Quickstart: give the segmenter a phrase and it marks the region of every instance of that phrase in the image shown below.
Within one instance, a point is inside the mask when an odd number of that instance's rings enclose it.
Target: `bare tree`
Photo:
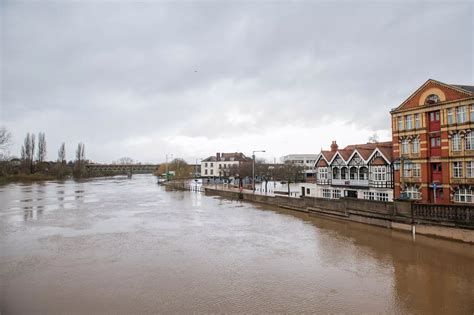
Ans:
[[[83,143],[81,142],[80,141],[76,150],[76,159],[74,167],[74,175],[77,177],[82,177],[84,172],[85,151],[85,147]]]
[[[12,136],[11,134],[5,127],[1,127],[0,130],[0,148],[2,151],[7,149],[11,144],[11,140]]]
[[[58,162],[62,164],[65,164],[66,162],[66,154],[65,143],[63,142],[60,147],[58,151]]]
[[[157,171],[154,173],[159,176],[163,174],[170,175],[165,172],[171,173],[169,172],[174,173],[173,178],[174,179],[185,179],[192,178],[192,167],[189,166],[186,161],[182,159],[177,158],[166,165],[165,163],[161,164]]]
[[[304,169],[303,167],[289,161],[285,163],[279,166],[275,170],[275,176],[281,180],[285,181],[287,182],[288,196],[290,195],[290,183],[297,183]]]
[[[378,143],[379,141],[379,137],[377,133],[374,133],[373,135],[369,137],[368,141],[370,142],[368,143]]]
[[[268,182],[272,177],[271,170],[269,169],[269,165],[265,163],[265,160],[261,159],[263,160],[256,160],[255,165],[255,176],[258,177],[265,182],[265,193],[267,193],[268,183]]]
[[[82,163],[84,161],[85,157],[85,147],[83,143],[79,143],[76,151],[76,160],[78,163]]]
[[[36,143],[35,138],[35,134],[32,133],[30,136],[30,142],[31,144],[29,156],[30,158],[30,172],[33,173],[34,173],[34,161],[35,143]]]
[[[24,165],[25,169],[26,169],[31,173],[35,172],[34,171],[34,163],[35,141],[35,135],[33,134],[27,133],[27,134],[24,140],[24,143],[21,150],[22,161]]]
[[[47,149],[46,148],[46,142],[45,133],[41,132],[38,135],[38,145],[37,158],[37,162],[40,163],[44,162],[46,158]]]

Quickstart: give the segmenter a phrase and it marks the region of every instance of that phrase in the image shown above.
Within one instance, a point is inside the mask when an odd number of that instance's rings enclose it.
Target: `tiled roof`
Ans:
[[[348,161],[356,149],[359,154],[364,160],[368,160],[377,148],[390,163],[393,159],[392,148],[392,142],[389,141],[387,142],[369,143],[349,145],[342,149],[337,150],[336,152],[330,151],[320,151],[327,161],[331,161],[334,156],[337,152],[347,163]],[[319,162],[317,166],[322,166]]]
[[[211,156],[207,158],[202,160],[202,162],[213,162],[217,160],[215,156]]]
[[[203,162],[207,162],[226,161],[236,161],[247,162],[252,161],[252,159],[239,152],[234,152],[236,153],[221,153],[218,159],[215,155],[202,160]]]
[[[452,84],[452,86],[454,86],[458,88],[460,88],[467,91],[474,93],[474,86],[464,85],[456,85]]]
[[[328,151],[321,151],[321,153],[327,161],[330,161],[334,155],[335,153],[336,152]]]
[[[344,160],[347,161],[350,157],[352,154],[354,150],[352,149],[342,149],[337,151]]]

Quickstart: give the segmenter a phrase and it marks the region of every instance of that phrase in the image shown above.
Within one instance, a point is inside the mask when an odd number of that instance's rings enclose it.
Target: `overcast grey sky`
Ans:
[[[446,83],[474,84],[474,6],[472,2],[356,2],[234,2],[227,4],[216,2],[179,3],[99,1],[79,2],[2,2],[1,7],[1,123],[13,133],[12,154],[18,155],[25,133],[45,131],[48,145],[48,159],[55,159],[61,142],[65,141],[70,160],[79,141],[85,142],[87,158],[100,162],[110,162],[126,155],[142,162],[161,162],[169,152],[190,161],[220,152],[241,151],[250,155],[252,150],[265,149],[268,160],[290,153],[316,153],[336,139],[340,145],[365,142],[376,131],[382,140],[390,139],[390,109],[397,106],[430,77]]]

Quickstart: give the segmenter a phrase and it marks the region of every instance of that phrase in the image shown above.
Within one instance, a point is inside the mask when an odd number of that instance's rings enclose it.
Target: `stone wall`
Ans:
[[[293,198],[285,196],[268,196],[249,193],[242,193],[235,191],[205,188],[206,195],[215,195],[230,199],[256,202],[307,213],[311,216],[322,216],[335,218],[411,232],[415,231],[419,234],[431,235],[465,242],[474,243],[474,218],[473,207],[466,209],[466,207],[454,208],[442,208],[442,212],[439,207],[429,208],[427,204],[423,206],[423,213],[420,209],[420,206],[407,201],[387,202],[348,198],[334,199],[328,199],[311,197]],[[454,211],[455,215],[447,215],[449,210]],[[413,213],[419,213],[418,217]],[[459,218],[460,222],[455,222]]]

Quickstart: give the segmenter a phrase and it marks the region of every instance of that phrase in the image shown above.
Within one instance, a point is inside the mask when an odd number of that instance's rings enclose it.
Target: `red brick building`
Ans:
[[[395,183],[394,192],[394,199],[402,196],[417,200],[424,203],[474,203],[474,86],[458,85],[447,84],[430,79],[419,88],[406,100],[399,106],[391,111],[392,121],[392,132],[393,156],[397,165],[394,174]]]

